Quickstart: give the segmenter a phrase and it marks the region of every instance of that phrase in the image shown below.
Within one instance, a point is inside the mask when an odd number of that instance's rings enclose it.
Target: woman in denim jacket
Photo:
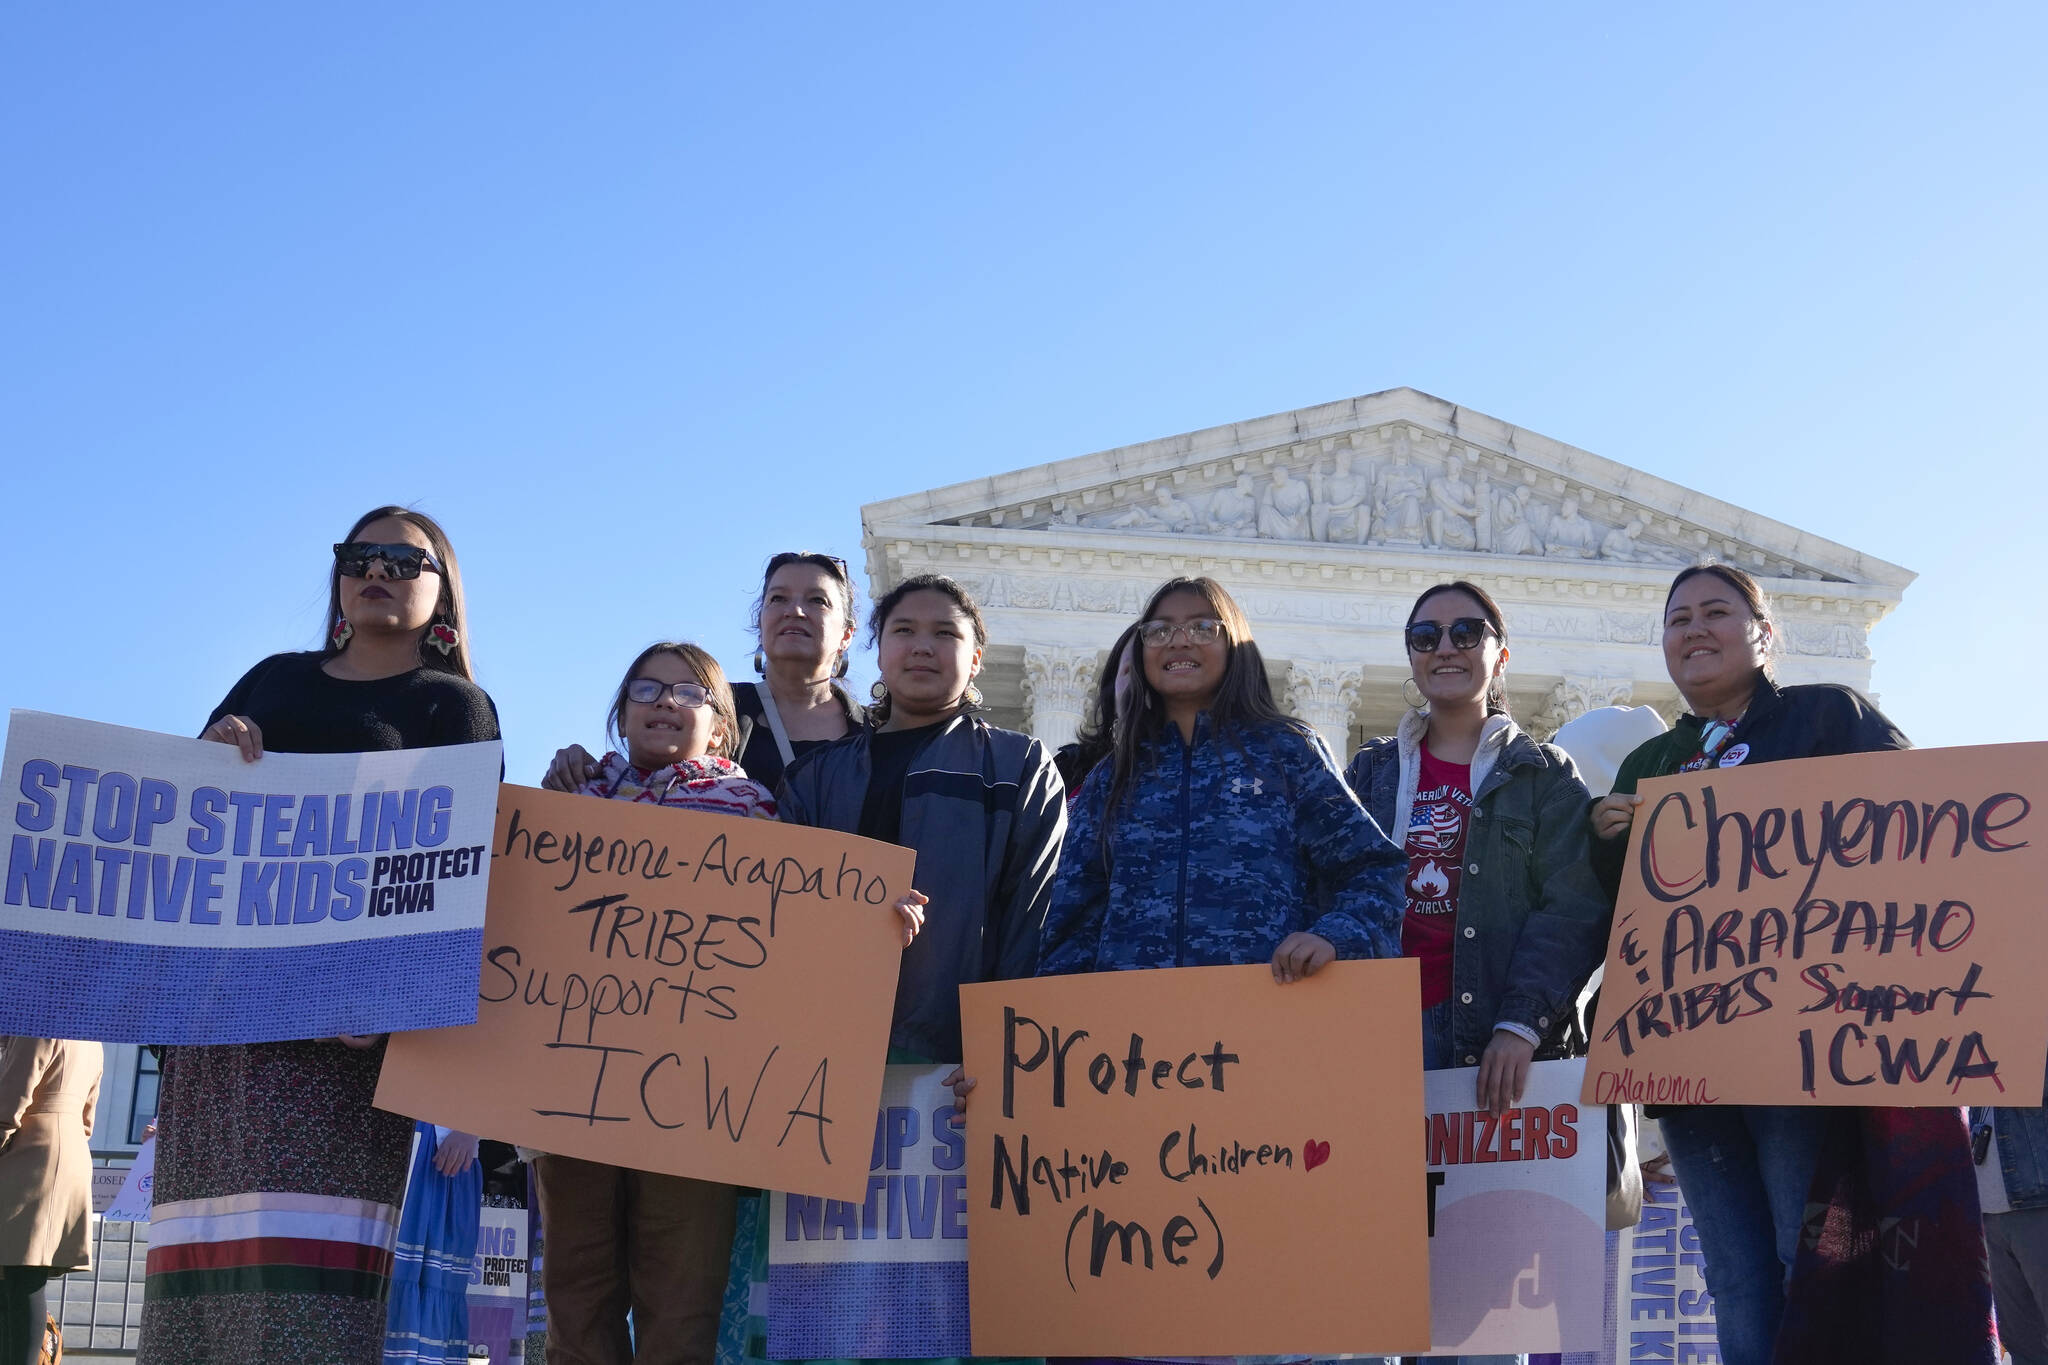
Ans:
[[[1566,1056],[1577,993],[1601,960],[1610,910],[1589,864],[1585,811],[1590,795],[1564,751],[1529,738],[1509,717],[1502,674],[1509,657],[1503,613],[1484,589],[1462,581],[1430,588],[1416,600],[1404,631],[1414,683],[1423,703],[1405,717],[1397,734],[1368,741],[1350,763],[1345,777],[1367,811],[1407,853],[1402,952],[1421,961],[1424,1067],[1478,1066],[1476,1103],[1498,1115],[1520,1102],[1532,1060]],[[1468,1365],[1518,1359],[1512,1356],[1465,1356]]]
[[[1454,582],[1426,590],[1411,609],[1405,634],[1414,682],[1425,704],[1405,717],[1397,735],[1370,740],[1350,763],[1345,776],[1370,815],[1404,846],[1409,865],[1401,947],[1422,964],[1425,1064],[1432,1068],[1479,1066],[1477,1102],[1498,1114],[1517,1103],[1533,1059],[1567,1056],[1566,1036],[1578,992],[1602,958],[1610,909],[1589,864],[1585,812],[1590,795],[1564,751],[1532,740],[1508,715],[1503,677],[1509,655],[1504,619],[1494,599],[1472,583]]]

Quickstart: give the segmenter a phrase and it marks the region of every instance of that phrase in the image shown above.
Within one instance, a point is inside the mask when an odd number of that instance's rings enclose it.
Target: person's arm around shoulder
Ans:
[[[1032,737],[1027,746],[1020,776],[1018,800],[990,914],[997,918],[993,928],[997,935],[996,979],[1025,979],[1037,973],[1041,937],[1061,860],[1067,822],[1065,785],[1042,742]]]
[[[1066,827],[1039,937],[1035,974],[1043,976],[1096,971],[1098,950],[1106,916],[1109,888],[1109,869],[1102,845],[1106,801],[1114,763],[1106,759],[1089,774],[1066,810]]]
[[[1584,813],[1591,796],[1568,755],[1553,746],[1542,746],[1548,764],[1530,775],[1540,785],[1528,880],[1534,897],[1517,939],[1508,974],[1509,987],[1500,1007],[1500,1021],[1516,1023],[1542,1039],[1564,1015],[1603,957],[1613,901],[1602,888],[1591,864],[1591,836]]]
[[[1294,801],[1293,820],[1297,852],[1317,883],[1331,890],[1331,909],[1306,928],[1307,936],[1323,940],[1338,958],[1387,958],[1400,956],[1399,924],[1406,903],[1401,889],[1406,859],[1368,814],[1344,781],[1321,738],[1309,732],[1284,747]],[[1311,974],[1322,962],[1303,960],[1298,952],[1291,954],[1300,976]],[[1276,956],[1276,970],[1283,982],[1294,978]]]

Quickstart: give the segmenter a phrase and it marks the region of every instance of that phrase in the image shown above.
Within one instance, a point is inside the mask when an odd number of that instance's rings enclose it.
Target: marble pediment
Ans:
[[[898,535],[912,528],[969,527],[1013,533],[1047,533],[1078,549],[1097,537],[1215,541],[1219,552],[1272,554],[1314,546],[1392,556],[1494,555],[1538,571],[1538,563],[1676,566],[1710,558],[1738,564],[1761,577],[1903,589],[1911,572],[1697,492],[1415,391],[1398,390],[1076,458],[871,505],[863,513],[871,534]]]

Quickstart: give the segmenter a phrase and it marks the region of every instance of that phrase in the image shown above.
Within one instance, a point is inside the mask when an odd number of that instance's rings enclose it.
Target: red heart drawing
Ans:
[[[1304,1147],[1304,1166],[1306,1171],[1311,1171],[1328,1160],[1331,1152],[1330,1142],[1308,1139]]]

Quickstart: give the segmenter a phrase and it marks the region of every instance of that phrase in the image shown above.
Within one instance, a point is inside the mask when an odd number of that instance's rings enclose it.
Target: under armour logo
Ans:
[[[1263,779],[1255,778],[1248,783],[1251,794],[1255,796],[1262,795],[1263,791]],[[1234,795],[1243,793],[1247,785],[1246,780],[1242,778],[1233,778],[1231,788]]]

